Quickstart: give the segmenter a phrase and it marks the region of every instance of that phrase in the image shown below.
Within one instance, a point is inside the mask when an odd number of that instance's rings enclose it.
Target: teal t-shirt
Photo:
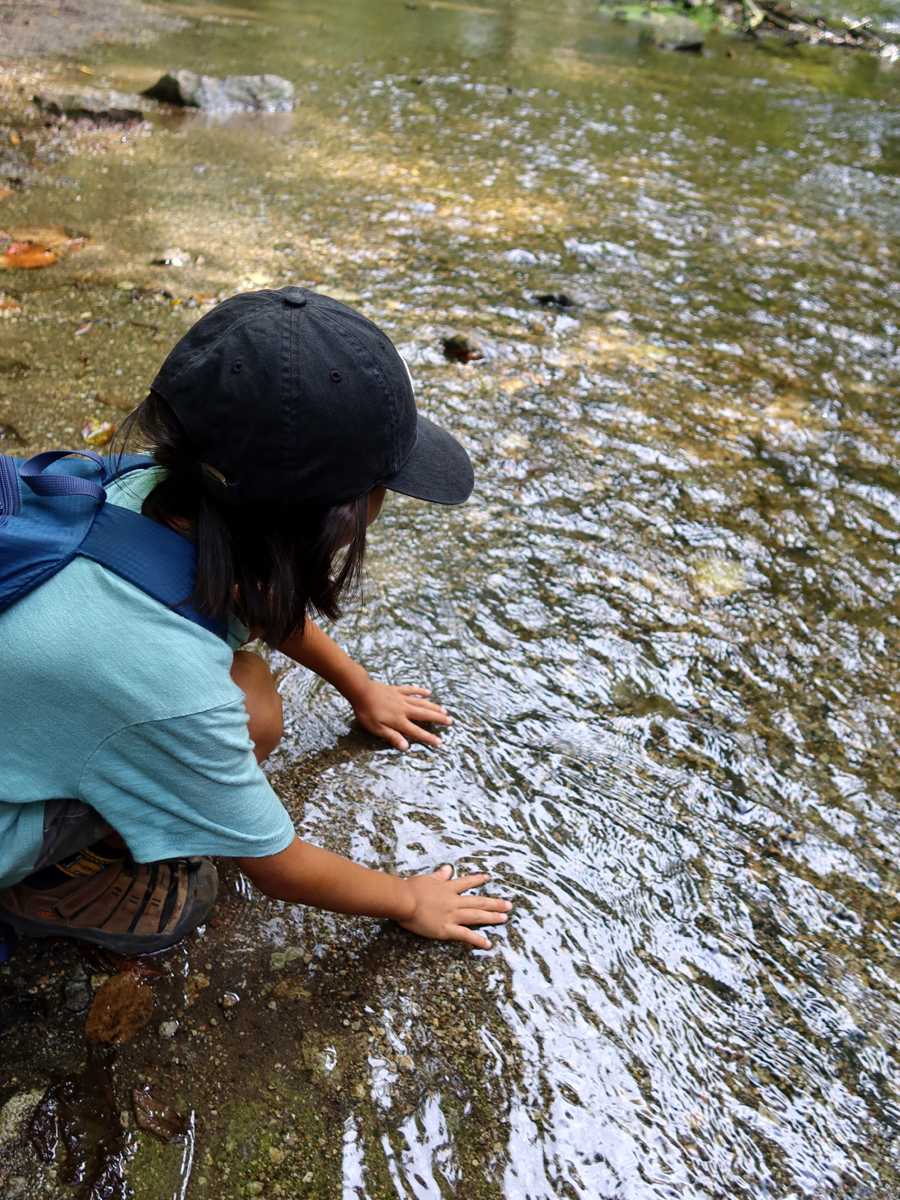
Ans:
[[[137,588],[90,560],[79,558],[0,615],[0,886],[12,886],[31,871],[42,844],[44,801],[72,797],[91,805],[121,834],[137,861],[146,862],[187,855],[264,856],[284,850],[294,837],[289,817],[254,759],[242,693],[230,677],[233,651],[249,636],[246,627],[232,621],[230,644],[164,607]],[[161,477],[161,468],[152,468],[109,486],[108,500],[136,511]]]

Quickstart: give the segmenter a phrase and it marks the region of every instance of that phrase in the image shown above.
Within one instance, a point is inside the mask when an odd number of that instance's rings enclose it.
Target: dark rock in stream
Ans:
[[[662,22],[642,25],[639,34],[639,43],[648,44],[661,49],[698,53],[702,51],[704,43],[704,35],[695,23],[685,17],[671,16]]]
[[[221,78],[195,74],[185,69],[163,75],[157,83],[143,93],[147,97],[180,107],[190,107],[215,115],[257,111],[274,113],[292,111],[295,103],[294,85],[289,81],[276,75],[232,76]]]
[[[124,96],[116,92],[85,88],[36,94],[33,98],[40,111],[49,115],[71,119],[86,118],[99,122],[117,122],[128,123],[141,120],[143,115],[134,97]]]
[[[549,294],[538,294],[534,296],[534,300],[541,305],[548,308],[565,309],[571,308],[577,306],[577,302],[567,295],[563,293],[553,293]]]
[[[37,181],[38,171],[32,166],[27,154],[20,150],[10,147],[0,150],[0,181],[7,186],[14,188],[20,188],[27,187]]]
[[[461,333],[457,333],[441,340],[444,355],[448,360],[465,364],[483,358],[483,352],[470,338]]]

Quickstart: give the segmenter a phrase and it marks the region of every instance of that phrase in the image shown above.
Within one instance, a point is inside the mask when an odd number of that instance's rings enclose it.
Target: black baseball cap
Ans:
[[[438,504],[464,503],[475,485],[472,463],[459,441],[417,412],[409,369],[386,334],[355,310],[321,293],[298,287],[241,293],[226,300],[200,319],[170,352],[150,388],[171,406],[198,452],[197,470],[212,493],[232,503],[340,504],[359,498],[378,486]]]

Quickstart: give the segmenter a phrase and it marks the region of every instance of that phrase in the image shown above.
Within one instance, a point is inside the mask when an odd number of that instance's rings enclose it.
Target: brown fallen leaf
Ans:
[[[129,1041],[149,1022],[154,1009],[154,995],[150,986],[131,972],[122,972],[112,976],[102,985],[95,995],[87,1020],[85,1030],[86,1035],[93,1040],[115,1045]]]
[[[2,232],[0,263],[1,269],[28,269],[49,266],[66,257],[75,250],[94,241],[89,235],[81,234],[57,225],[36,225],[11,228]]]
[[[7,244],[5,251],[0,257],[0,269],[29,269],[54,265],[58,260],[54,252],[47,247],[30,242],[13,242]]]
[[[30,242],[44,246],[58,253],[61,258],[73,250],[92,243],[93,239],[90,235],[77,232],[59,225],[29,225],[8,228],[5,232],[6,236],[15,241]]]
[[[106,948],[105,953],[107,957],[118,972],[129,972],[141,978],[157,978],[165,976],[168,972],[162,967],[146,958],[123,955]]]
[[[95,447],[100,447],[109,443],[115,435],[117,427],[109,422],[99,422],[94,419],[88,419],[84,424],[81,430],[81,435],[84,441]]]
[[[135,1116],[139,1128],[153,1132],[168,1142],[184,1136],[187,1131],[187,1122],[184,1116],[145,1090],[133,1089],[133,1101]]]
[[[14,194],[15,194],[15,190],[7,186],[0,186],[0,199],[4,199]]]

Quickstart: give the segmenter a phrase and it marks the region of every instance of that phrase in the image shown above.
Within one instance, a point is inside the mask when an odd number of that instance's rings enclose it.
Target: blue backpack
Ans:
[[[199,613],[185,602],[193,589],[196,572],[196,550],[184,537],[138,513],[106,501],[105,485],[128,474],[157,465],[150,458],[128,454],[105,460],[93,451],[60,451],[40,453],[27,461],[0,454],[0,613],[47,580],[79,555],[96,562],[136,586],[167,607],[226,640],[227,626]]]

